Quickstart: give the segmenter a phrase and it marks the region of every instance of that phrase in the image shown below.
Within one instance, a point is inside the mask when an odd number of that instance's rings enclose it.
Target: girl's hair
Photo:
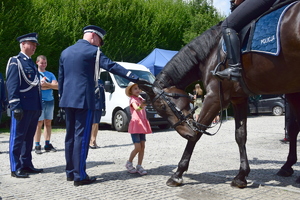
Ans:
[[[133,95],[132,91],[132,87],[133,89],[134,85],[137,85],[138,89],[139,88],[137,84],[135,84],[131,87],[130,88],[129,93],[131,97]]]
[[[196,84],[195,86],[195,90],[197,95],[202,95],[203,93],[202,88],[201,90],[200,84]]]

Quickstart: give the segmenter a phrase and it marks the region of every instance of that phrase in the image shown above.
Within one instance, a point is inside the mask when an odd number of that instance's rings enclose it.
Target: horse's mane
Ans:
[[[178,88],[183,89],[192,82],[197,80],[201,78],[201,73],[199,69],[199,64],[204,63],[210,54],[212,49],[217,45],[221,37],[221,29],[220,24],[212,27],[183,47],[167,64],[163,69],[157,76],[154,85],[164,88],[172,86],[176,86]]]

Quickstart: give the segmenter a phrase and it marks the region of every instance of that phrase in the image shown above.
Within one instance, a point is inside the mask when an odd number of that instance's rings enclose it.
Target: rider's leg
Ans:
[[[222,71],[216,73],[216,75],[223,79],[229,79],[237,81],[240,76],[241,78],[241,68],[240,49],[240,42],[237,34],[236,31],[230,28],[226,28],[223,32],[223,36],[226,47],[227,52],[228,64],[229,67]]]
[[[272,6],[276,0],[245,0],[223,21],[222,26],[223,37],[227,48],[229,60],[229,68],[221,72],[212,73],[212,74],[221,78],[238,79],[241,74],[240,65],[235,65],[240,63],[240,50],[239,46],[240,46],[239,40],[235,32],[235,31],[239,32],[243,27],[258,17]]]

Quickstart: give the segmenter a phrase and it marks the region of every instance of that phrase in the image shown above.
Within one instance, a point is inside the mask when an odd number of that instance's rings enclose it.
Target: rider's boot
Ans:
[[[236,31],[230,28],[226,28],[223,32],[223,36],[226,47],[227,52],[228,64],[229,67],[222,71],[218,72],[217,71],[214,75],[219,77],[221,79],[227,79],[235,81],[238,81],[241,76],[241,71],[240,50],[240,42],[238,37]]]

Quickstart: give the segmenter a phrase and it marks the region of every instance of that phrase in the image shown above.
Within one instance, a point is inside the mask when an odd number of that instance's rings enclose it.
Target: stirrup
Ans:
[[[225,63],[224,62],[220,62],[220,64],[219,62],[213,71],[211,71],[212,75],[216,77],[219,81],[223,81],[223,78],[222,78],[217,75],[217,71],[218,73],[220,71],[220,67],[223,66],[225,67]]]
[[[242,68],[238,67],[234,67],[230,66],[231,67],[227,68],[224,70],[216,73],[217,76],[223,79],[226,79],[235,81],[239,81],[239,79],[241,76],[241,72]]]

